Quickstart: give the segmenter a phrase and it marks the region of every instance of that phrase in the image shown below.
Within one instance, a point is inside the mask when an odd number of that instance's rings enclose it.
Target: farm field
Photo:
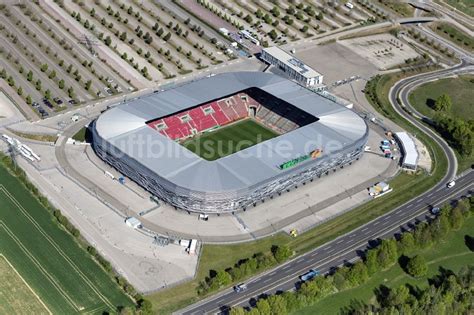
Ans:
[[[95,314],[116,311],[117,307],[134,305],[132,301],[123,293],[108,274],[93,260],[89,254],[78,245],[71,235],[64,231],[55,221],[54,217],[25,189],[23,185],[2,166],[0,168],[0,254],[7,259],[24,281],[38,297],[38,301],[42,301],[50,312],[60,314],[91,313]],[[49,313],[44,307],[41,311],[32,298],[28,305],[18,304],[11,305],[0,303],[0,311],[9,307],[14,307],[16,313],[32,313],[31,307],[36,307],[39,313]],[[28,294],[24,289],[16,293],[17,296]],[[0,286],[0,292],[6,287]]]
[[[50,314],[50,311],[17,272],[4,256],[0,254],[0,273],[2,276],[2,280],[0,283],[0,313],[3,314],[21,313],[28,314]]]
[[[279,134],[269,129],[250,119],[244,120],[211,132],[209,132],[184,142],[183,146],[205,159],[211,161],[234,153],[275,137]]]

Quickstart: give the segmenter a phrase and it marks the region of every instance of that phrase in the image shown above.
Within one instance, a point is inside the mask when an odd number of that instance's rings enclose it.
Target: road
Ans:
[[[361,253],[379,239],[391,237],[405,229],[411,229],[416,222],[424,220],[430,217],[429,210],[430,206],[438,206],[466,194],[474,189],[474,171],[470,171],[456,179],[456,186],[450,189],[446,188],[446,183],[456,177],[457,161],[453,151],[442,138],[403,110],[401,106],[409,106],[408,99],[409,90],[404,88],[419,81],[440,76],[469,67],[468,61],[463,61],[458,65],[452,68],[420,75],[399,81],[390,91],[390,101],[397,112],[431,137],[439,144],[447,156],[448,164],[446,172],[442,180],[432,188],[414,199],[346,234],[288,262],[252,279],[247,282],[248,291],[238,294],[229,289],[178,312],[182,314],[201,314],[224,313],[232,306],[252,306],[258,297],[264,294],[273,294],[277,292],[295,289],[298,282],[298,276],[314,267],[324,273],[335,267],[358,259]],[[397,98],[399,94],[402,105],[398,104]]]

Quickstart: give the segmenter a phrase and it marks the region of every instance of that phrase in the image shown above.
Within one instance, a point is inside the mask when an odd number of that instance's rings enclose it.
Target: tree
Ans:
[[[26,98],[26,103],[30,105],[31,103],[32,105],[32,99],[30,95],[27,95]]]
[[[383,240],[378,248],[377,259],[378,262],[382,268],[383,269],[388,267],[397,261],[398,256],[397,245],[395,240],[393,239],[386,239],[384,240]]]
[[[171,37],[171,33],[169,31],[163,38],[164,41],[168,41]]]
[[[261,299],[257,302],[256,306],[259,311],[260,314],[263,315],[271,315],[272,313],[271,307],[266,299]]]
[[[229,315],[245,315],[246,313],[243,307],[233,307],[230,311]]]
[[[93,81],[89,80],[85,83],[85,89],[88,90],[90,89],[92,82]]]
[[[124,31],[123,31],[120,36],[120,38],[119,36],[120,40],[125,41],[127,38],[127,33]]]
[[[452,106],[452,102],[450,96],[446,94],[442,94],[436,99],[434,109],[437,111],[442,111],[446,112],[450,111]]]
[[[69,87],[67,91],[68,93],[68,95],[70,98],[74,98],[75,94],[75,92],[73,88],[74,87]]]
[[[271,9],[270,13],[271,12],[274,17],[278,17],[280,14],[279,8],[276,6],[275,6]]]
[[[44,63],[46,64],[42,64],[40,68],[41,71],[43,72],[47,71],[48,67],[48,64]]]
[[[54,79],[56,77],[56,73],[55,70],[52,70],[49,75],[48,78],[50,79]]]
[[[104,41],[107,46],[110,46],[111,42],[111,40],[110,36],[106,36],[106,37]]]
[[[17,93],[19,96],[23,95],[23,90],[21,86],[19,88],[18,86]]]
[[[14,86],[15,84],[15,82],[12,76],[10,75],[7,80],[7,81],[10,86]]]
[[[267,298],[267,300],[271,310],[271,314],[274,315],[285,315],[289,312],[287,312],[286,302],[284,298],[280,295],[273,295]]]
[[[276,33],[275,29],[272,29],[268,34],[272,40],[275,40],[278,36],[277,31]]]
[[[27,74],[27,81],[31,82],[33,79],[33,72],[30,70]]]
[[[351,287],[354,287],[367,281],[369,277],[367,268],[365,264],[363,262],[359,261],[351,267],[347,273],[347,279]]]
[[[141,312],[139,313],[145,315],[149,315],[153,314],[153,309],[152,304],[149,300],[141,298],[138,302],[138,310]]]
[[[403,233],[402,234],[399,243],[399,248],[400,253],[406,253],[412,251],[415,247],[415,241],[412,233],[410,232],[405,232]]]
[[[417,255],[409,259],[407,266],[406,265],[407,272],[411,275],[415,277],[419,277],[424,276],[427,274],[428,268],[425,260],[423,256]]]
[[[0,77],[4,79],[7,77],[7,73],[5,69],[3,67],[2,70],[0,73]],[[31,81],[30,79],[29,81]]]
[[[449,218],[449,220],[451,227],[455,230],[456,230],[460,229],[464,222],[464,218],[463,215],[458,207],[454,207],[451,211]]]
[[[62,79],[58,81],[58,87],[61,89],[63,89],[65,85],[65,83],[63,79]]]
[[[291,250],[290,249],[287,245],[282,245],[278,246],[274,245],[271,250],[275,258],[278,262],[282,262],[289,258],[292,254]]]
[[[41,81],[42,80],[38,79],[37,80],[35,83],[36,88],[38,91],[41,90],[42,86],[41,88],[42,83],[41,85]]]
[[[378,271],[379,267],[378,263],[377,262],[377,249],[371,249],[367,251],[365,257],[364,262],[367,267],[367,268],[369,275],[371,275]]]
[[[44,97],[49,100],[51,97],[51,92],[48,88],[44,93]]]
[[[409,290],[405,285],[402,285],[394,289],[391,289],[387,296],[383,302],[384,306],[400,306],[404,304],[408,299],[410,295],[410,291]]]

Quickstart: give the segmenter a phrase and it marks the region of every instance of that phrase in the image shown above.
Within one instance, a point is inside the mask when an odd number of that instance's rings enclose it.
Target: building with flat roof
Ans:
[[[418,158],[418,154],[415,143],[411,137],[405,132],[396,132],[395,136],[399,143],[402,151],[403,156],[402,161],[402,167],[413,170],[417,170]]]
[[[323,80],[323,75],[319,73],[304,63],[300,60],[283,50],[278,47],[274,46],[272,47],[264,48],[261,54],[261,58],[266,62],[277,67],[283,71],[292,79],[296,81],[305,86],[310,87],[321,85]]]

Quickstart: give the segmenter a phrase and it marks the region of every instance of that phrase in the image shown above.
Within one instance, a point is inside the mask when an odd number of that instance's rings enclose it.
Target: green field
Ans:
[[[182,145],[199,156],[207,160],[212,161],[234,153],[275,137],[279,135],[278,134],[251,119],[247,119],[216,130],[202,134],[189,140],[185,141]]]
[[[451,41],[458,46],[468,51],[474,52],[474,38],[470,36],[466,33],[458,28],[449,23],[441,22],[443,23],[437,23],[432,26],[432,29],[438,34],[447,39]]]
[[[50,314],[51,312],[24,280],[21,276],[5,257],[0,254],[0,273],[2,276],[2,281],[0,281],[0,314],[11,314],[15,313],[20,314]]]
[[[428,286],[428,279],[438,274],[440,269],[443,268],[457,272],[462,267],[473,263],[474,259],[474,253],[465,244],[464,235],[472,235],[474,228],[474,217],[471,216],[459,231],[452,231],[442,242],[422,251],[416,251],[407,255],[411,257],[417,254],[421,254],[425,258],[429,268],[427,276],[420,278],[414,278],[406,274],[401,267],[397,264],[386,270],[378,273],[371,278],[368,282],[360,286],[340,292],[323,299],[316,304],[294,313],[303,315],[318,314],[340,314],[340,309],[350,304],[352,300],[361,300],[367,303],[375,303],[375,291],[381,284],[393,288],[406,283],[423,288]]]
[[[445,94],[449,95],[452,101],[452,108],[448,113],[451,117],[461,119],[465,121],[474,120],[474,75],[464,75],[457,77],[452,77],[429,82],[418,87],[409,96],[409,100],[413,107],[422,114],[428,117],[433,117],[436,113],[433,108],[435,101],[440,95]],[[474,153],[469,156],[461,155],[455,150],[457,154],[459,166],[459,171],[463,171],[471,166],[474,161]]]
[[[462,12],[471,16],[474,17],[474,0],[445,0],[443,1],[447,3],[451,6]]]
[[[92,259],[90,255],[77,244],[73,237],[59,226],[52,214],[39,203],[26,189],[17,178],[12,175],[0,164],[0,254],[7,259],[24,281],[52,313],[59,314],[89,313],[98,314],[106,311],[115,312],[119,306],[132,306],[133,302],[120,289],[109,275]],[[27,309],[15,309],[15,313],[31,313]]]
[[[410,103],[422,114],[431,117],[435,114],[433,107],[436,99],[443,94],[448,94],[452,101],[453,106],[450,112],[453,116],[467,120],[474,119],[474,75],[462,75],[464,76],[446,78],[426,83],[415,89],[409,96]]]

